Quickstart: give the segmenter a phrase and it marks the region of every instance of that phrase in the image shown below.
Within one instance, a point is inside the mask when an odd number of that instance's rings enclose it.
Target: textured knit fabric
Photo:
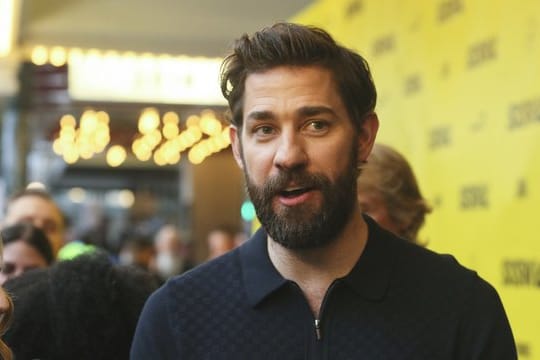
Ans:
[[[333,283],[327,293],[321,309],[319,337],[315,329],[315,320],[301,291],[296,284],[283,278],[272,265],[267,252],[265,233],[261,230],[239,248],[168,282],[148,299],[140,319],[131,351],[132,360],[167,359],[332,359],[468,359],[508,360],[517,358],[514,341],[504,309],[494,288],[473,272],[459,265],[453,257],[440,255],[402,240],[382,229],[367,217],[369,229],[368,243],[358,262],[349,274]]]

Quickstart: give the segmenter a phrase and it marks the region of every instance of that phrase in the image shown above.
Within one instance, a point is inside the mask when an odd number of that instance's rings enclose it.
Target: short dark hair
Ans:
[[[0,231],[4,245],[18,241],[22,241],[29,245],[39,252],[46,262],[49,265],[53,263],[54,259],[53,251],[49,239],[43,230],[29,223],[22,222],[4,228]]]
[[[281,22],[250,35],[245,34],[235,42],[232,53],[225,58],[221,68],[221,91],[229,103],[232,124],[241,128],[243,115],[243,103],[246,79],[249,74],[261,72],[280,66],[320,66],[331,71],[342,100],[356,128],[360,128],[366,116],[375,109],[377,95],[367,61],[360,55],[340,45],[324,30],[316,27]]]

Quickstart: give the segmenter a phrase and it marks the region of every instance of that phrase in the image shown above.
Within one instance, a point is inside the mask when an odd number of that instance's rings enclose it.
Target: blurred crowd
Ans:
[[[43,189],[28,188],[10,197],[2,220],[1,235],[3,246],[1,253],[3,259],[0,274],[0,284],[3,288],[0,294],[0,335],[4,341],[0,343],[0,359],[36,359],[127,359],[132,338],[141,309],[149,295],[171,277],[182,274],[195,266],[190,243],[183,238],[181,229],[173,224],[163,224],[152,234],[143,233],[135,228],[122,234],[120,245],[116,252],[102,245],[106,242],[91,235],[68,240],[66,218],[55,200]],[[234,227],[220,225],[209,231],[207,241],[208,259],[213,259],[237,246],[238,236]]]

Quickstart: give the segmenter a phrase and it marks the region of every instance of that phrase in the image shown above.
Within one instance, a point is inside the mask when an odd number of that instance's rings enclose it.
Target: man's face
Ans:
[[[64,242],[64,226],[62,215],[54,203],[38,196],[28,195],[30,196],[23,196],[17,199],[8,206],[7,212],[4,221],[4,225],[10,225],[21,222],[28,222],[41,229],[45,232],[49,239],[54,252],[52,253],[56,254]]]
[[[236,159],[244,171],[249,194],[256,208],[258,217],[272,239],[286,247],[296,249],[322,246],[338,236],[356,208],[356,181],[358,161],[365,160],[370,150],[376,127],[368,129],[368,137],[356,131],[338,93],[330,72],[320,67],[278,67],[264,72],[251,74],[246,78],[243,114],[243,130],[233,129],[231,135]]]

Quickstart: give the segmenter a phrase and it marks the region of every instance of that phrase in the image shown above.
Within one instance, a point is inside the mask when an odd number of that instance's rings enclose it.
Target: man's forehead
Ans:
[[[298,108],[323,109],[321,108],[343,107],[343,102],[331,74],[327,69],[317,66],[293,67],[281,66],[266,71],[251,74],[247,77],[243,103],[243,112],[244,118],[270,119],[274,115],[271,110],[276,106],[284,105]]]
[[[7,209],[7,216],[15,212],[28,214],[33,213],[39,213],[39,211],[42,207],[46,207],[48,211],[44,215],[48,215],[62,217],[60,209],[57,206],[52,200],[44,198],[39,196],[33,195],[27,195],[16,199],[9,203]]]
[[[9,207],[14,207],[18,206],[22,204],[34,203],[35,204],[45,204],[52,207],[56,207],[55,203],[51,200],[37,195],[25,195],[11,201],[8,206]]]

